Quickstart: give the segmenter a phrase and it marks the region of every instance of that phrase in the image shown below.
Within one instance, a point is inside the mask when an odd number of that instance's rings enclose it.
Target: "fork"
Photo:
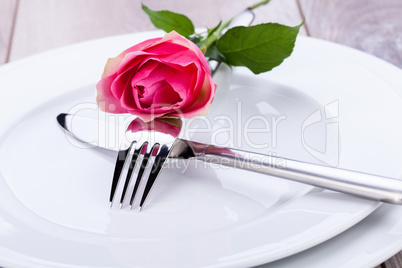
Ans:
[[[116,160],[109,201],[109,206],[112,206],[125,165],[129,164],[128,169],[120,199],[120,203],[119,207],[122,208],[131,181],[134,174],[134,170],[138,162],[141,162],[130,198],[129,205],[129,209],[132,209],[135,197],[151,156],[154,157],[154,162],[150,171],[139,205],[139,211],[141,211],[147,197],[162,168],[164,163],[168,156],[181,130],[182,124],[182,120],[173,118],[165,119],[156,119],[150,122],[145,122],[138,118],[131,122],[126,131],[125,139],[122,143]],[[141,161],[139,155],[144,155]]]

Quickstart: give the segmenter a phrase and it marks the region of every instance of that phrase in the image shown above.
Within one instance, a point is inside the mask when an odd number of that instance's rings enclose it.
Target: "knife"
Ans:
[[[189,140],[178,138],[173,146],[169,157],[179,159],[188,159],[192,158],[206,162],[218,164],[273,176],[352,195],[367,199],[394,204],[402,204],[402,180],[349,170],[302,162],[295,160],[230,148],[196,142]],[[57,120],[60,126],[64,129],[67,139],[76,146],[87,148],[94,148],[109,151],[118,151],[119,145],[115,140],[121,140],[122,136],[117,133],[125,133],[125,130],[119,131],[123,127],[112,123],[107,124],[101,120],[93,119],[70,114],[63,113],[57,116]],[[109,143],[105,142],[107,139],[114,142]]]

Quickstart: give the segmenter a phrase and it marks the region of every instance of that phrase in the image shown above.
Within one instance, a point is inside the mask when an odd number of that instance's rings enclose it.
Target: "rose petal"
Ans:
[[[194,74],[194,83],[192,87],[187,90],[187,97],[185,105],[188,105],[188,103],[191,103],[197,100],[199,94],[203,87],[206,74],[204,70],[201,68],[200,67]]]
[[[144,95],[140,100],[141,103],[146,105],[148,109],[151,105],[158,106],[156,105],[158,104],[153,102],[155,93],[165,87],[168,86],[166,82],[167,81],[162,80],[155,83],[150,86],[146,87],[144,87]]]
[[[131,70],[127,70],[127,71],[119,75],[117,75],[110,87],[110,89],[115,98],[119,99],[122,97],[124,89],[126,88],[127,84],[130,84],[131,78],[134,76],[135,72],[136,71]]]
[[[181,53],[177,53],[169,55],[164,55],[158,56],[158,59],[162,62],[169,65],[177,65],[185,67],[191,64],[195,65],[199,68],[203,68],[203,66],[201,62],[196,58],[196,56],[193,51],[188,50]]]
[[[164,80],[171,85],[175,92],[177,92],[182,100],[187,98],[188,93],[188,89],[195,85],[194,84],[194,72],[182,72],[176,71],[174,74]]]
[[[135,100],[133,90],[130,85],[129,87],[128,85],[124,91],[122,96],[120,100],[121,102],[122,107],[129,109],[137,106]]]
[[[96,98],[98,105],[102,111],[113,113],[128,113],[127,109],[123,108],[120,103],[119,99],[116,99],[112,92],[110,90],[111,85],[115,79],[115,75],[112,75],[107,77],[103,78],[98,82],[96,86],[97,92],[97,98]]]
[[[150,70],[146,69],[145,71],[144,69],[145,74],[139,74],[142,73],[142,67],[138,74],[138,75],[135,76],[132,81],[132,86],[139,85],[143,86],[146,88],[151,86],[154,84],[166,79],[168,77],[172,76],[177,70],[167,65],[159,63],[158,61],[158,64],[154,69]],[[141,80],[139,79],[137,78],[141,78]],[[149,73],[147,72],[150,71]]]
[[[104,71],[102,75],[102,78],[108,76],[109,76],[117,72],[119,66],[124,58],[126,54],[135,51],[141,51],[146,48],[158,41],[162,39],[163,38],[158,38],[148,39],[125,50],[116,57],[114,58],[109,58],[105,66]]]
[[[116,71],[117,74],[120,74],[128,70],[134,70],[136,71],[147,58],[149,54],[142,51],[134,51],[136,52],[131,52],[126,54],[119,65]]]
[[[136,113],[132,112],[135,108],[136,109],[142,110],[143,109],[141,104],[139,95],[137,91],[139,89],[131,87],[131,89],[133,96],[135,104],[130,108],[126,108],[131,111],[130,112],[131,114],[135,114]]]
[[[182,108],[183,116],[187,118],[190,118],[197,115],[204,115],[208,113],[209,107],[213,100],[216,89],[216,85],[213,82],[211,77],[207,75],[205,75],[204,83],[203,84],[202,89],[194,102],[187,103],[187,105],[183,105]]]
[[[147,53],[159,55],[166,55],[178,53],[183,52],[188,50],[188,48],[178,44],[176,44],[172,42],[164,42],[162,43],[158,43],[154,45],[149,47],[145,50]]]
[[[162,107],[160,108],[168,107],[170,110],[172,105],[179,105],[182,100],[179,94],[173,89],[171,85],[167,84],[167,85],[161,88],[156,92],[154,96],[153,101],[156,105],[156,107]]]
[[[164,36],[165,37],[161,39],[156,42],[158,43],[166,41],[170,41],[174,43],[179,44],[188,48],[194,52],[196,52],[195,53],[205,69],[206,69],[208,74],[210,75],[210,72],[208,63],[204,55],[197,45],[196,45],[191,41],[183,37],[176,32],[172,31]]]

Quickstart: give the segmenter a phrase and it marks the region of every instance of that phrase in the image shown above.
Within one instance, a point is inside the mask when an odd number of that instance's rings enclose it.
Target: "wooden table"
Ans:
[[[0,64],[10,62],[36,53],[90,39],[154,29],[146,15],[141,10],[141,1],[136,0],[14,0],[0,0]],[[394,0],[273,0],[266,6],[261,7],[256,10],[257,17],[255,23],[268,22],[278,22],[291,26],[298,25],[305,17],[305,24],[301,30],[301,34],[336,42],[359,49],[374,55],[402,68],[402,0]],[[151,8],[157,10],[166,9],[185,14],[192,19],[196,27],[212,27],[220,20],[224,21],[257,1],[249,0],[143,0],[142,2]],[[399,253],[378,267],[402,267],[402,252]]]

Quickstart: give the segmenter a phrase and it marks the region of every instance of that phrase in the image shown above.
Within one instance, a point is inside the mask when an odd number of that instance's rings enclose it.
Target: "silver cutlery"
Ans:
[[[180,138],[176,138],[174,143],[172,143],[168,156],[169,158],[188,159],[192,158],[211,163],[217,163],[226,166],[243,169],[307,184],[372,200],[395,204],[402,204],[402,180],[353,171],[297,161],[280,157],[244,151],[239,149],[227,148],[206,144],[196,142]],[[88,146],[88,144],[84,137],[81,133],[87,133],[98,129],[93,127],[103,122],[101,122],[91,119],[65,114],[61,114],[56,118],[66,132],[69,138],[73,137]],[[72,132],[72,124],[73,120],[82,127],[76,128]],[[149,184],[152,187],[154,181]],[[276,163],[282,163],[280,166]]]
[[[150,158],[154,158],[154,162],[148,177],[139,205],[139,211],[143,206],[145,201],[167,158],[188,159],[192,158],[206,162],[219,164],[231,167],[238,168],[299,182],[372,200],[395,204],[402,204],[402,181],[396,179],[348,170],[312,164],[274,156],[255,153],[231,148],[227,148],[190,141],[178,137],[181,126],[181,121],[174,122],[161,122],[167,124],[172,124],[174,131],[169,134],[159,131],[158,127],[148,125],[136,119],[133,124],[143,126],[134,130],[130,126],[126,132],[127,136],[119,151],[117,156],[109,201],[111,207],[125,164],[130,162],[120,199],[120,208],[122,208],[136,163],[140,161],[140,155],[143,156],[129,203],[129,208],[131,209],[138,188]],[[87,146],[95,148],[103,148],[92,144],[80,133],[87,133],[95,130],[90,128],[91,124],[81,123],[81,129],[72,130],[71,123],[74,116],[67,114],[61,114],[56,118],[68,135]],[[250,10],[245,10],[234,17],[227,29],[242,25],[250,25],[254,18],[254,13]],[[90,122],[92,119],[75,118],[75,120]]]
[[[122,208],[131,179],[133,175],[134,168],[136,167],[137,162],[141,162],[140,168],[138,172],[134,187],[132,192],[129,204],[129,209],[132,208],[135,196],[142,178],[151,156],[154,156],[154,162],[146,183],[139,206],[140,211],[156,179],[160,172],[165,161],[168,156],[181,129],[182,123],[181,119],[156,119],[150,122],[145,122],[137,118],[129,124],[126,133],[126,137],[123,141],[117,156],[109,201],[111,207],[116,193],[117,188],[125,163],[129,161],[129,165],[120,200],[120,208]],[[139,155],[143,155],[142,161],[140,161]]]

